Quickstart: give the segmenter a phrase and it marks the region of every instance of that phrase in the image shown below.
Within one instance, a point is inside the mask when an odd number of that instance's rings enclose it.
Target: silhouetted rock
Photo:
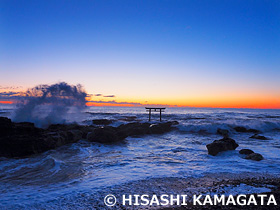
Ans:
[[[115,128],[111,127],[107,126],[109,127],[99,128],[95,129],[94,131],[88,134],[87,139],[87,140],[92,142],[107,143],[112,143],[120,141],[124,139],[125,139],[125,137],[121,135],[118,135],[118,133]]]
[[[13,124],[10,119],[9,119],[5,117],[0,117],[0,137],[3,136],[9,135],[13,128]]]
[[[124,124],[117,127],[118,132],[125,134],[127,136],[141,135],[152,134],[162,134],[170,131],[175,128],[173,126],[173,125],[177,125],[179,123],[176,121],[169,121],[171,122],[157,123],[159,124],[141,123],[137,122],[133,123]]]
[[[255,160],[255,161],[259,161],[263,159],[263,156],[261,154],[257,153],[253,153],[248,155],[244,158],[246,159]]]
[[[251,138],[263,140],[267,140],[269,139],[264,136],[256,134],[254,134],[254,135],[249,138]]]
[[[112,123],[113,121],[112,120],[104,119],[95,119],[97,120],[92,120],[92,123],[96,125],[108,125]]]
[[[163,123],[155,124],[150,125],[150,133],[155,134],[161,134],[171,131],[173,129],[172,125],[176,125],[179,123],[176,121],[170,121],[172,122],[167,122]]]
[[[118,120],[120,120],[129,122],[134,121],[136,121],[137,117],[135,116],[127,116],[125,117]]]
[[[228,137],[229,135],[229,131],[227,129],[223,129],[219,128],[217,129],[217,133],[223,136],[224,137]]]
[[[9,119],[4,117],[0,117],[0,156],[9,157],[23,157],[47,151],[69,143],[73,143],[83,139],[87,139],[90,141],[104,143],[114,143],[123,140],[128,136],[152,134],[159,134],[167,132],[173,129],[173,126],[179,122],[168,122],[152,125],[149,123],[130,123],[116,127],[106,126],[101,128],[93,126],[84,126],[76,124],[57,124],[51,125],[46,129],[36,128],[33,123],[26,122],[18,123],[14,123]]]
[[[73,143],[78,141],[82,139],[83,137],[83,132],[80,130],[70,130],[66,132],[67,136],[67,143]]]
[[[237,126],[238,127],[234,127],[234,130],[238,132],[247,132],[247,129],[245,127]]]
[[[256,129],[249,129],[246,131],[253,133],[260,133],[260,131]]]
[[[150,123],[142,123],[137,122],[133,123],[123,124],[117,127],[117,130],[124,135],[128,136],[141,135],[149,134],[150,132]]]
[[[246,155],[254,153],[252,150],[248,149],[242,149],[238,152],[241,154],[246,154]]]
[[[248,129],[244,127],[240,126],[236,126],[235,128],[234,126],[234,130],[237,132],[248,132],[255,133],[259,133],[261,132],[255,129]]]
[[[83,138],[84,132],[88,132],[88,130],[93,130],[88,128],[88,126],[81,126],[76,124],[66,125],[62,125],[58,124],[49,126],[47,129],[43,129],[35,127],[33,123],[26,122],[16,123],[11,122],[11,120],[7,118],[0,118],[0,156],[9,157],[23,157],[43,152],[70,143],[76,142]]]
[[[14,123],[14,127],[13,132],[17,132],[13,134],[28,135],[40,134],[43,130],[43,129],[35,127],[34,123],[26,122],[23,122],[19,123]]]
[[[235,150],[239,145],[233,139],[229,138],[222,138],[224,139],[217,140],[207,145],[206,146],[208,150],[208,154],[215,156],[220,152],[230,150]]]

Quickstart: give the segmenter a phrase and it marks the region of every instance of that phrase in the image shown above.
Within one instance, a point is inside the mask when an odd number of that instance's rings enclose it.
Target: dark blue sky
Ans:
[[[209,101],[230,95],[237,100],[253,95],[255,100],[260,96],[269,95],[273,98],[279,98],[280,58],[280,1],[236,0],[175,1],[158,1],[154,0],[144,1],[84,1],[62,1],[57,0],[37,1],[26,0],[24,1],[2,0],[0,14],[0,47],[1,71],[5,76],[0,78],[0,83],[8,86],[13,85],[20,85],[28,87],[41,83],[48,83],[60,81],[83,84],[89,92],[119,95],[119,100],[150,101],[162,103],[173,101],[184,100],[186,105],[191,101],[209,97]],[[153,94],[148,92],[151,88],[155,90]]]

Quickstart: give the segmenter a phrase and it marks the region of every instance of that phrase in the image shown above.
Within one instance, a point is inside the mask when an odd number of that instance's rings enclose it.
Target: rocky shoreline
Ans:
[[[278,177],[271,178],[259,177],[251,177],[253,178],[235,179],[230,180],[226,179],[222,179],[221,181],[213,182],[212,192],[206,192],[209,193],[214,193],[222,186],[226,186],[231,185],[236,186],[242,184],[253,186],[269,186],[271,192],[256,193],[250,194],[242,193],[249,197],[252,194],[256,199],[257,205],[252,204],[248,205],[231,205],[233,204],[225,205],[218,204],[216,205],[193,205],[193,202],[187,202],[187,205],[174,207],[169,207],[159,208],[157,209],[164,210],[196,210],[205,209],[216,210],[220,209],[231,210],[247,209],[252,210],[273,210],[280,209],[280,178]],[[266,205],[268,199],[272,194],[275,199],[278,205]],[[263,200],[265,205],[261,205],[261,198],[257,196],[261,194],[267,196]],[[235,195],[234,198],[236,200],[238,195]],[[227,195],[225,201],[228,197]]]
[[[215,173],[211,174],[205,174],[205,176],[199,177],[187,177],[183,178],[175,177],[153,178],[144,180],[140,180],[119,185],[102,190],[98,193],[101,197],[97,197],[97,201],[94,206],[95,209],[133,209],[176,210],[182,210],[186,209],[190,210],[209,209],[213,210],[224,209],[260,209],[264,210],[271,209],[280,209],[280,177],[277,175],[268,174],[248,173],[235,174],[229,173]],[[213,198],[215,194],[220,197],[224,195],[227,201],[229,194],[233,195],[234,199],[237,200],[237,196],[242,195],[246,195],[247,203],[249,197],[253,195],[256,199],[257,205],[252,204],[250,205],[223,205],[222,203],[218,203],[215,205],[203,204],[204,198],[208,195]],[[179,203],[185,205],[176,205],[176,200],[171,207],[170,205],[165,206],[155,203],[147,205],[135,205],[136,201],[133,195],[147,195],[148,200],[152,202],[152,198],[155,194],[161,204],[160,195],[172,195],[187,196],[184,203],[181,198]],[[114,207],[106,208],[103,199],[109,192],[117,197],[117,201],[118,201]],[[131,205],[128,205],[128,200],[123,206],[123,195],[132,195],[132,200]],[[197,196],[202,195],[200,199],[202,206],[197,202],[195,206],[192,199],[195,194]],[[277,205],[271,204],[267,206],[270,195],[274,196]],[[90,194],[78,200],[87,203],[92,194]],[[258,195],[268,195],[264,199],[264,205],[259,205],[261,202]],[[145,202],[138,197],[138,203]]]
[[[113,127],[108,125],[109,124],[107,120],[93,121],[99,125],[93,125],[63,124],[53,124],[45,129],[35,127],[33,123],[26,122],[16,123],[5,117],[0,117],[0,157],[17,158],[27,157],[34,154],[38,154],[58,147],[67,144],[77,142],[82,139],[85,139],[91,142],[112,143],[122,141],[129,136],[155,134],[162,134],[173,130],[178,123],[177,121],[170,121],[156,124],[135,122],[134,123],[123,124],[117,127]]]

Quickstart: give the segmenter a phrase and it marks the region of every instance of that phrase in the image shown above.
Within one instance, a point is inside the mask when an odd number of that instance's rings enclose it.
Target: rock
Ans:
[[[161,134],[171,131],[173,129],[172,125],[177,125],[178,122],[176,121],[172,121],[174,122],[167,122],[163,123],[155,124],[150,125],[150,133],[153,134]]]
[[[0,128],[6,128],[6,133],[2,132],[2,135],[0,135],[0,156],[9,157],[23,157],[28,156],[46,151],[70,143],[76,142],[82,139],[83,131],[88,126],[82,126],[74,124],[68,125],[52,125],[47,129],[43,129],[35,127],[33,123],[26,122],[16,123],[11,122],[7,117],[6,119],[2,118],[0,121]]]
[[[247,132],[247,129],[245,127],[237,126],[238,127],[234,127],[234,130],[237,132]]]
[[[92,120],[92,123],[96,125],[108,125],[112,123],[113,121],[112,120],[104,119],[95,119],[97,120]]]
[[[14,123],[9,119],[4,117],[0,117],[0,157],[24,157],[44,152],[48,150],[57,148],[58,147],[69,143],[73,143],[86,138],[90,141],[105,143],[112,143],[124,140],[126,137],[135,135],[158,134],[167,132],[173,129],[173,126],[179,122],[168,122],[152,125],[149,123],[130,123],[116,127],[106,126],[101,128],[93,126],[86,126],[75,124],[57,124],[51,125],[46,129],[36,128],[33,123],[26,122],[18,123]],[[109,123],[108,119],[105,123]],[[99,121],[100,125],[101,121]]]
[[[71,131],[67,131],[67,143],[73,143],[78,141],[82,139],[83,137],[83,132],[80,130],[69,130]]]
[[[16,132],[16,134],[25,135],[32,135],[41,133],[43,130],[43,129],[35,127],[34,123],[26,122],[22,122],[20,123],[14,123],[14,132]]]
[[[255,129],[248,129],[248,132],[255,133],[260,133],[260,131]]]
[[[255,161],[259,161],[263,159],[263,156],[261,154],[257,153],[253,153],[248,155],[244,158],[246,159],[255,160]]]
[[[144,135],[149,134],[150,128],[149,130],[150,124],[148,123],[140,123],[137,122],[133,123],[123,124],[117,127],[118,132],[122,133],[124,135],[129,136],[140,135]]]
[[[0,136],[4,136],[8,135],[12,132],[13,128],[13,124],[12,124],[11,120],[5,117],[0,117]]]
[[[230,150],[235,150],[239,145],[233,139],[229,138],[222,138],[224,139],[217,140],[207,145],[206,146],[208,150],[208,154],[215,156],[220,152]]]
[[[38,151],[37,149],[36,153],[34,150],[34,154],[41,152],[42,152],[46,151],[50,149],[54,149],[58,147],[66,144],[70,142],[67,141],[67,136],[66,132],[60,131],[62,132],[50,132],[43,134],[43,137],[41,138],[43,141],[43,142],[47,143],[47,146],[43,148],[44,149]]]
[[[98,128],[96,129],[92,132],[88,134],[87,139],[87,140],[92,142],[107,143],[112,143],[120,141],[124,139],[123,136],[117,134],[119,133],[112,127],[105,127],[103,128]]]
[[[249,138],[251,138],[263,140],[267,140],[269,139],[264,136],[256,134],[254,134],[254,135]]]
[[[236,126],[235,128],[234,126],[234,130],[237,132],[250,132],[255,133],[259,133],[261,132],[255,129],[248,129],[244,127],[240,126]]]
[[[227,129],[223,129],[219,128],[217,129],[217,133],[223,136],[224,137],[228,137],[229,135],[229,131]]]
[[[134,121],[136,121],[137,117],[135,116],[127,116],[125,117],[118,120],[120,120],[129,122]]]
[[[254,153],[252,150],[248,149],[242,149],[238,152],[241,154],[246,154],[246,155]]]
[[[162,134],[171,131],[174,127],[171,126],[176,125],[179,123],[176,121],[170,121],[172,122],[167,122],[155,124],[145,123],[139,123],[139,122],[124,124],[117,127],[118,132],[122,133],[127,136],[135,136],[150,134]]]

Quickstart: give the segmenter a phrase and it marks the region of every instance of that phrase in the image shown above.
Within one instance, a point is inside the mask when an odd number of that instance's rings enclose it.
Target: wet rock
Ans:
[[[44,133],[42,137],[40,137],[41,140],[47,144],[48,145],[44,147],[40,150],[38,150],[34,151],[34,154],[46,151],[50,149],[54,149],[60,146],[67,144],[67,136],[66,132],[62,132],[64,131],[60,132],[50,132]]]
[[[0,136],[5,136],[10,134],[13,128],[13,124],[12,124],[11,120],[5,117],[0,117]]]
[[[223,129],[219,128],[217,129],[217,133],[223,136],[224,137],[228,137],[229,135],[229,131],[227,129]]]
[[[70,130],[66,132],[67,136],[67,143],[73,143],[78,141],[82,139],[83,137],[83,132],[80,130]]]
[[[106,127],[102,128],[98,128],[96,129],[92,132],[88,134],[87,139],[87,140],[92,142],[107,143],[112,143],[120,141],[124,139],[122,135],[119,135],[117,131],[112,127]]]
[[[117,127],[118,131],[121,133],[122,133],[127,136],[141,135],[145,135],[150,133],[149,132],[150,123],[140,123],[137,122],[133,123],[123,124]]]
[[[238,127],[234,127],[234,130],[237,132],[247,132],[247,129],[245,127],[237,126]]]
[[[259,161],[263,159],[263,156],[261,154],[257,153],[253,153],[248,155],[244,158],[246,159],[255,160],[255,161]]]
[[[173,129],[172,125],[176,125],[179,123],[176,121],[171,121],[173,122],[168,122],[164,123],[154,124],[150,125],[149,130],[150,128],[150,133],[153,134],[161,134],[171,131]]]
[[[177,125],[179,123],[176,121],[170,121],[172,122],[167,122],[155,124],[145,123],[139,123],[139,122],[124,124],[117,127],[118,132],[122,133],[127,136],[135,136],[150,134],[162,134],[170,131],[175,128],[173,126],[173,125]]]
[[[16,135],[17,134],[24,135],[29,135],[40,134],[43,130],[43,129],[35,127],[34,123],[26,122],[23,122],[19,123],[14,123],[13,133],[14,131]]]
[[[256,129],[249,129],[246,131],[253,133],[260,133],[260,131]]]
[[[137,117],[135,116],[126,116],[125,118],[121,118],[120,120],[129,122],[134,121],[136,121]]]
[[[264,136],[256,134],[254,134],[254,135],[249,138],[251,138],[263,140],[267,140],[269,139]]]
[[[235,128],[234,126],[234,130],[237,132],[248,132],[255,133],[259,133],[261,132],[255,129],[248,129],[244,127],[240,126],[236,126]]]
[[[254,153],[252,150],[248,149],[242,149],[238,152],[241,154],[246,154],[246,155]]]
[[[6,128],[7,132],[6,133],[2,132],[3,135],[0,135],[0,156],[9,157],[23,157],[28,156],[46,151],[70,143],[76,142],[81,139],[82,139],[83,131],[81,128],[86,128],[86,126],[82,126],[74,124],[72,125],[52,125],[47,129],[43,129],[35,127],[33,123],[26,122],[16,123],[11,122],[8,118],[4,119],[0,119],[0,128]]]
[[[20,157],[31,156],[29,155],[40,153],[55,148],[55,146],[54,142],[51,142],[50,139],[44,137],[44,136],[33,134],[35,135],[21,135],[17,134],[19,135],[13,135],[5,137],[0,139],[0,156],[9,157]]]
[[[103,128],[92,126],[84,126],[76,124],[57,124],[51,125],[46,129],[36,128],[33,123],[24,122],[22,123],[13,123],[9,118],[0,117],[0,156],[9,157],[23,157],[47,151],[69,143],[73,143],[83,139],[87,139],[91,141],[103,143],[114,143],[125,139],[126,137],[135,135],[158,134],[167,132],[173,129],[173,125],[177,124],[177,122],[169,122],[161,123],[151,126],[151,123],[131,123],[119,126],[117,128],[109,126],[101,127]]]
[[[220,152],[230,150],[235,150],[239,145],[233,139],[229,138],[222,138],[224,139],[217,140],[207,145],[206,146],[208,150],[208,154],[215,156]]]
[[[95,119],[97,120],[92,120],[92,123],[96,125],[108,125],[112,123],[113,121],[112,120],[104,119]]]

